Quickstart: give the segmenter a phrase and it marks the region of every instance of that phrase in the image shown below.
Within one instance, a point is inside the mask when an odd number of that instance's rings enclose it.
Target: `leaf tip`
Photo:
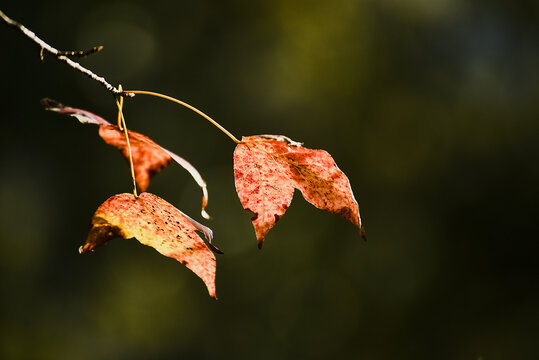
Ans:
[[[365,230],[363,226],[361,226],[360,229],[360,237],[365,241],[367,241]]]
[[[215,279],[214,279],[210,282],[205,282],[207,281],[203,279],[204,282],[208,291],[210,297],[216,300],[217,300],[215,283]]]
[[[210,242],[212,241],[209,241],[208,244],[208,246],[214,253],[221,254],[221,255],[225,253],[217,247]]]
[[[45,110],[53,110],[59,108],[61,108],[63,105],[60,103],[56,101],[49,98],[44,98],[42,99],[41,100],[41,104]]]
[[[206,209],[202,209],[201,211],[201,215],[204,219],[209,220],[211,219],[211,216],[204,210]]]
[[[90,250],[88,246],[88,244],[86,244],[81,246],[80,246],[78,250],[79,254],[83,254],[89,252]]]

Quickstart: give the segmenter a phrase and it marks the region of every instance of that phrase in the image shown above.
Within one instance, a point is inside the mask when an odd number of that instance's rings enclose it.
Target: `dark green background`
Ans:
[[[327,149],[350,179],[361,209],[369,241],[362,242],[354,226],[337,216],[315,209],[298,194],[284,217],[268,235],[263,251],[258,251],[249,213],[244,211],[235,193],[232,164],[233,142],[196,114],[160,99],[138,96],[125,104],[129,127],[144,133],[196,165],[209,185],[211,222],[216,244],[226,252],[217,258],[217,301],[210,299],[202,282],[182,265],[133,240],[115,240],[91,255],[78,255],[94,210],[111,195],[131,190],[128,167],[117,151],[98,139],[97,128],[42,110],[38,101],[45,96],[115,119],[113,98],[99,85],[48,56],[41,64],[37,47],[17,32],[0,23],[1,98],[0,179],[1,358],[5,359],[330,359],[533,359],[539,357],[538,225],[539,221],[539,66],[537,1],[391,0],[337,1],[155,1],[149,2],[83,1],[3,2],[1,9],[59,49],[76,50],[104,44],[105,50],[80,62],[124,88],[153,90],[175,96],[205,111],[236,135],[284,134],[310,147]],[[200,192],[189,176],[178,166],[171,166],[153,180],[150,190],[199,220]]]

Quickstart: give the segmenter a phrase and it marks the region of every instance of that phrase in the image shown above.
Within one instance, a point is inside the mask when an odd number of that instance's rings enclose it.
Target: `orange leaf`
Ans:
[[[186,160],[162,147],[146,136],[134,131],[128,130],[135,174],[136,185],[139,192],[145,192],[149,185],[151,177],[163,170],[173,160],[189,172],[201,188],[203,193],[202,206],[202,216],[209,220],[209,216],[204,209],[207,205],[208,195],[206,183],[196,169]],[[81,123],[94,124],[99,125],[99,134],[106,143],[119,149],[125,159],[129,161],[129,152],[124,132],[117,125],[113,125],[99,116],[85,110],[69,107],[50,99],[43,99],[42,104],[46,110],[50,110],[59,113],[76,117]]]
[[[215,279],[216,263],[214,255],[195,231],[202,230],[197,223],[193,224],[187,216],[166,201],[150,193],[143,193],[136,197],[132,194],[124,193],[113,196],[104,202],[96,211],[91,221],[91,225],[85,245],[81,246],[79,252],[84,253],[91,251],[116,237],[122,237],[126,239],[135,238],[141,243],[152,247],[162,254],[175,259],[182,263],[200,277],[206,285],[210,295],[215,298]],[[211,230],[205,228],[205,233],[207,237],[211,236]]]
[[[172,161],[172,157],[153,141],[146,136],[136,132],[128,130],[137,187],[139,192],[144,192],[148,187],[152,176],[158,173],[167,166]],[[125,158],[129,160],[129,152],[126,139],[124,132],[115,125],[101,125],[99,128],[99,134],[104,141],[108,144],[117,147]]]
[[[256,234],[259,248],[261,248],[265,237],[268,232],[283,215],[293,199],[294,188],[300,190],[306,200],[318,208],[340,215],[360,228],[360,234],[364,238],[364,231],[362,227],[359,212],[359,207],[353,195],[348,178],[337,166],[330,154],[322,150],[315,150],[302,147],[300,143],[295,142],[283,136],[267,135],[243,137],[242,142],[237,145],[234,154],[234,168],[236,189],[244,209],[249,210],[255,213],[252,219]]]

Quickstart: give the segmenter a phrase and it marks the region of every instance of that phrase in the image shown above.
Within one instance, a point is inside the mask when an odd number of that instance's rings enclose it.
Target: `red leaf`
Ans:
[[[175,161],[190,173],[202,190],[203,194],[202,205],[202,216],[209,220],[209,216],[204,209],[206,207],[208,196],[206,184],[196,169],[188,162],[179,156],[158,145],[148,137],[140,133],[128,130],[135,174],[135,178],[138,191],[143,193],[148,188],[151,177],[163,170],[173,160]],[[43,99],[42,104],[46,110],[50,110],[59,113],[76,117],[81,123],[94,124],[99,125],[99,134],[104,141],[108,144],[117,147],[128,162],[129,160],[129,152],[124,131],[97,115],[85,110],[65,106],[51,99]]]
[[[113,196],[104,202],[96,211],[91,221],[91,225],[85,245],[80,248],[81,254],[91,251],[118,236],[126,239],[135,238],[141,243],[152,247],[162,254],[175,259],[182,263],[200,277],[206,285],[210,296],[215,297],[215,278],[216,264],[214,255],[195,231],[201,229],[198,223],[193,224],[187,216],[166,201],[150,193],[143,193],[136,197],[132,194],[124,193]],[[204,227],[205,234],[211,242],[211,230]]]
[[[262,135],[258,136],[243,137],[241,143],[237,145],[234,154],[234,168],[236,189],[243,207],[255,213],[252,219],[256,234],[259,248],[261,248],[265,237],[268,232],[283,215],[293,199],[294,188],[300,190],[306,200],[318,208],[334,213],[339,214],[360,228],[360,233],[363,238],[364,234],[359,213],[359,207],[353,195],[348,178],[337,166],[330,154],[325,151],[309,149],[283,136]]]
[[[161,147],[146,136],[136,132],[129,130],[128,131],[135,175],[138,191],[143,193],[148,188],[151,177],[158,173],[167,166],[172,161],[172,157]],[[101,125],[99,128],[99,134],[104,141],[108,144],[117,147],[125,158],[129,161],[129,153],[125,133],[115,125]]]

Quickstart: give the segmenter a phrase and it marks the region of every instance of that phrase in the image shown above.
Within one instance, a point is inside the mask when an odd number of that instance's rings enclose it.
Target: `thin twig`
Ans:
[[[79,57],[79,58],[88,56],[98,52],[102,50],[104,46],[97,46],[85,51],[59,51],[59,55],[62,55],[70,57]]]
[[[118,112],[117,120],[118,128],[122,131],[123,131],[122,120],[122,114],[121,110],[123,107],[124,97],[122,96],[120,96],[119,102],[119,106],[120,110]],[[121,83],[118,87],[119,90],[122,91],[123,91],[123,89]]]
[[[33,32],[18,22],[10,18],[0,10],[0,16],[6,24],[13,27],[22,33],[40,47],[40,58],[43,59],[43,52],[48,52],[59,60],[65,63],[72,68],[86,75],[90,78],[104,86],[109,91],[116,95],[131,96],[126,94],[122,94],[122,91],[113,86],[105,80],[105,78],[97,75],[69,58],[68,56],[81,57],[100,51],[102,47],[95,47],[87,51],[60,51],[50,45],[41,39]]]

